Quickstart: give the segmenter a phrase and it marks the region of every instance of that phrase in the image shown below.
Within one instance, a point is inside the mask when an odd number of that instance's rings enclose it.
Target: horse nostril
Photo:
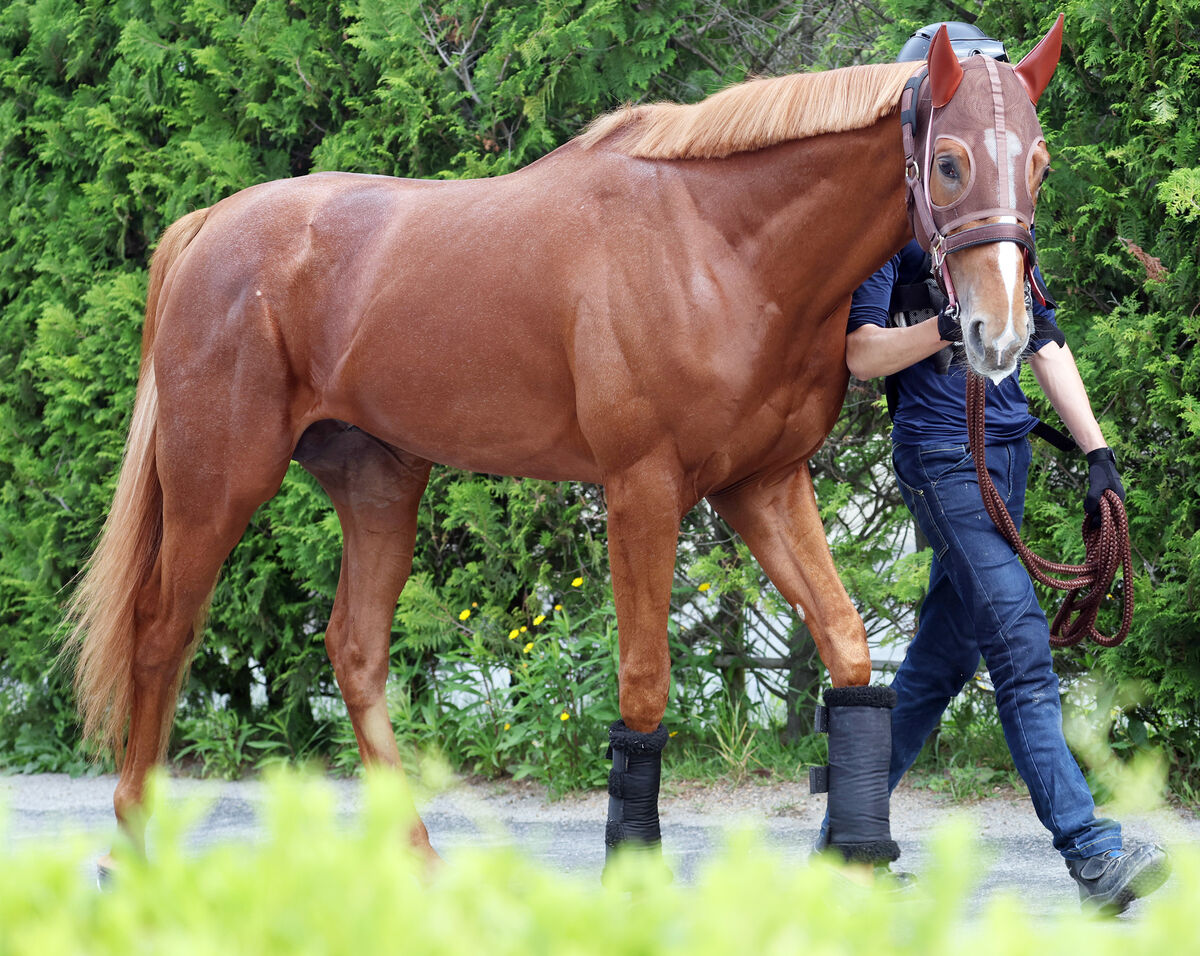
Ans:
[[[980,319],[969,321],[964,330],[964,341],[975,354],[981,355],[986,352],[983,340],[984,321]]]

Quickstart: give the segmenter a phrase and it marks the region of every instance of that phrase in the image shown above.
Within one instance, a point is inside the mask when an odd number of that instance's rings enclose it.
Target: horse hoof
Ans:
[[[659,847],[648,848],[635,845],[631,845],[623,848],[617,857],[606,861],[601,874],[601,884],[607,887],[614,886],[631,892],[645,885],[668,885],[675,881],[674,873],[663,859]],[[623,862],[628,857],[630,862]]]
[[[835,874],[841,879],[858,888],[883,894],[884,898],[898,901],[916,895],[919,885],[917,877],[911,872],[900,870],[894,870],[886,863],[874,864],[862,862],[846,862],[823,853],[819,859],[831,866]]]

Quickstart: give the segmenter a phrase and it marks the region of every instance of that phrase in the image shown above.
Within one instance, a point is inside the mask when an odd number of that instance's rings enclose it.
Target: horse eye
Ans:
[[[938,160],[938,168],[940,173],[948,179],[958,179],[958,171],[954,162],[949,159],[943,158]]]

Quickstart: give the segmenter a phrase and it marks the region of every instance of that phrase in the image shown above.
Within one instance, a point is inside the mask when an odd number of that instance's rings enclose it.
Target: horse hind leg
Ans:
[[[890,714],[896,695],[890,688],[870,687],[871,664],[865,630],[837,575],[818,511],[807,462],[781,481],[752,483],[723,494],[709,496],[710,502],[741,536],[776,587],[792,605],[802,608],[834,686],[824,693],[830,762],[814,792],[828,792],[828,812],[822,840],[849,861],[878,864],[895,860],[901,852],[890,833],[888,776],[891,748]]]
[[[385,693],[392,625],[397,599],[411,571],[419,502],[428,480],[431,462],[398,450],[345,423],[326,420],[309,427],[293,453],[297,461],[317,479],[332,500],[343,530],[343,553],[339,582],[326,635],[326,645],[356,736],[364,766],[401,768],[401,761],[388,711]],[[431,860],[438,859],[414,805],[408,807],[414,821],[409,835],[415,849]]]
[[[710,495],[708,501],[742,538],[767,575],[791,606],[802,610],[834,687],[864,686],[870,682],[871,660],[864,625],[838,576],[821,522],[808,465],[804,463],[789,475],[777,481],[749,483],[726,493]]]
[[[153,568],[138,593],[135,605],[129,720],[119,781],[113,798],[118,820],[137,848],[144,848],[144,815],[141,810],[145,775],[165,754],[179,690],[203,626],[203,620],[222,563],[243,534],[256,508],[276,493],[286,469],[287,455],[280,441],[247,442],[233,445],[207,444],[202,428],[184,422],[168,428],[160,421],[158,473],[162,488],[162,541]],[[195,468],[195,461],[220,464],[217,468]],[[188,447],[182,455],[177,441]],[[252,453],[232,450],[254,448]]]

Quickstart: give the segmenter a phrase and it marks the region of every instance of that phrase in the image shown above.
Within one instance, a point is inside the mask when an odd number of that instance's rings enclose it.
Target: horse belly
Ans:
[[[465,470],[559,480],[599,480],[599,473],[576,420],[574,384],[567,364],[555,308],[549,304],[496,298],[496,286],[489,287],[490,296],[470,294],[474,285],[460,276],[458,283],[442,283],[440,293],[407,287],[402,302],[366,317],[337,368],[322,401],[330,416],[349,421],[394,445],[431,460]]]

